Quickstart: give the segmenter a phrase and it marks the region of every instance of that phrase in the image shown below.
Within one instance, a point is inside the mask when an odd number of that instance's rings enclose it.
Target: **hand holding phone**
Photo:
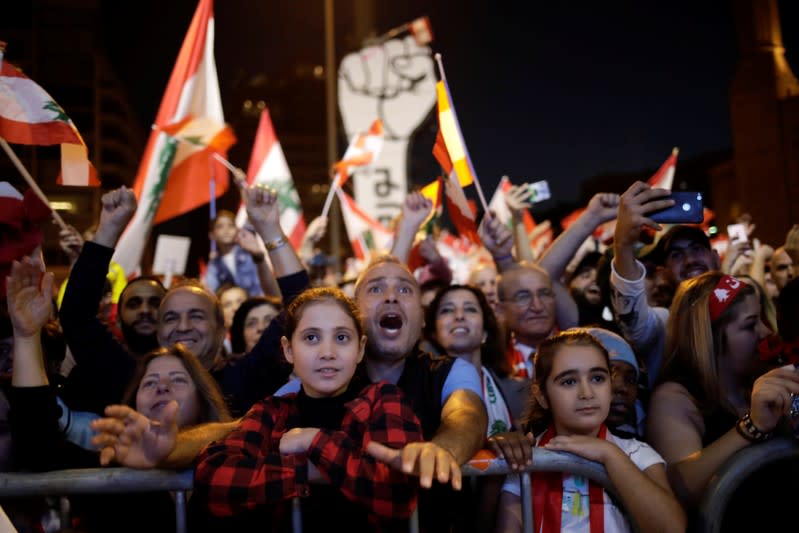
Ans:
[[[745,225],[741,223],[734,224],[727,225],[727,233],[729,237],[731,243],[742,242],[747,242],[748,240],[747,231]]]
[[[674,191],[670,195],[658,198],[658,200],[663,200],[672,199],[675,203],[670,207],[654,211],[647,214],[650,219],[660,224],[698,224],[704,221],[704,211],[702,193],[695,191]]]

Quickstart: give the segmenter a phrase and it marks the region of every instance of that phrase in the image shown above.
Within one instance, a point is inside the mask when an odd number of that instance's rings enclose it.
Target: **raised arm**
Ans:
[[[85,383],[73,386],[71,379],[62,392],[70,407],[101,413],[104,406],[119,401],[135,368],[135,361],[97,316],[106,277],[114,250],[120,236],[136,210],[136,199],[132,190],[123,187],[104,194],[101,199],[101,213],[97,231],[93,240],[85,243],[77,260],[71,270],[60,310],[59,317],[67,343],[83,376],[97,376],[90,396],[83,390]],[[85,399],[91,396],[90,404],[74,402],[77,398]]]
[[[478,228],[478,233],[482,241],[483,245],[491,254],[497,268],[497,272],[501,273],[515,267],[517,263],[512,254],[513,243],[513,235],[510,229],[497,218],[495,214],[491,212],[487,212],[484,216]]]
[[[51,315],[52,301],[53,273],[43,273],[43,264],[26,256],[20,262],[13,261],[11,272],[7,279],[7,289],[8,311],[12,323],[14,339],[13,354],[12,387],[32,387],[45,386],[49,384],[44,364],[41,342],[41,330]]]
[[[616,218],[619,202],[619,195],[610,193],[599,193],[594,195],[580,216],[564,231],[557,238],[542,255],[537,263],[548,272],[554,282],[561,279],[569,263],[585,240],[602,224]]]
[[[248,186],[242,182],[238,182],[242,198],[245,204],[249,219],[266,246],[274,271],[274,276],[278,278],[302,271],[304,268],[297,254],[280,225],[280,213],[277,192],[265,186],[261,185]]]
[[[403,204],[401,214],[393,244],[391,254],[398,258],[403,263],[407,264],[415,240],[416,234],[423,223],[431,213],[432,207],[432,202],[417,191],[408,194]]]
[[[505,196],[505,203],[511,214],[512,220],[515,250],[517,260],[534,262],[536,259],[530,243],[530,237],[527,232],[524,222],[524,210],[532,206],[529,201],[531,194],[529,184],[525,183],[518,186],[514,185],[510,188]]]
[[[273,272],[265,256],[265,251],[260,243],[257,235],[247,227],[239,229],[238,233],[237,242],[242,249],[250,254],[256,267],[260,285],[265,294],[272,296],[280,297],[280,291]]]

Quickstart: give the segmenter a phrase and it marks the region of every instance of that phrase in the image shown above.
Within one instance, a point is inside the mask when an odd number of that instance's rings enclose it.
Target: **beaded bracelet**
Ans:
[[[288,243],[288,239],[284,236],[282,236],[277,239],[273,240],[274,241],[265,242],[265,246],[268,251],[273,251],[279,248]]]
[[[736,429],[739,434],[749,442],[762,442],[769,439],[773,433],[771,432],[764,432],[758,429],[751,420],[750,412],[747,412],[736,424]]]

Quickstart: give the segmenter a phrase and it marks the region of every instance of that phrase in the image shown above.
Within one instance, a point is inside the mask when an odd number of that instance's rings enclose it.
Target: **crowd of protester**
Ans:
[[[268,187],[239,185],[249,222],[236,228],[234,214],[222,210],[210,224],[213,253],[201,278],[172,281],[150,276],[126,277],[111,259],[120,237],[138,207],[134,193],[125,187],[103,194],[99,223],[83,236],[72,227],[62,231],[61,244],[71,264],[68,279],[58,288],[37,250],[23,252],[10,266],[0,328],[3,378],[0,387],[0,466],[3,471],[35,472],[106,465],[140,468],[195,468],[194,487],[188,502],[188,531],[290,531],[292,502],[299,498],[304,531],[406,531],[416,509],[421,531],[522,531],[520,475],[461,479],[461,467],[479,453],[490,452],[516,473],[533,463],[533,447],[568,452],[603,465],[614,488],[613,494],[577,475],[538,471],[531,476],[535,531],[684,531],[694,526],[697,508],[714,474],[739,450],[792,431],[793,400],[799,388],[799,225],[786,229],[785,243],[760,243],[754,223],[746,221],[748,240],[730,243],[722,258],[701,226],[655,224],[647,214],[670,205],[665,191],[637,181],[622,194],[596,194],[579,217],[537,257],[517,215],[507,223],[489,211],[479,224],[480,249],[467,276],[457,276],[437,248],[436,233],[428,231],[433,205],[416,191],[407,195],[390,250],[379,250],[339,279],[313,266],[326,220],[313,221],[301,248],[295,250],[281,228],[278,195]],[[55,499],[5,500],[0,503],[18,531],[174,531],[174,504],[168,493],[70,496],[72,523],[60,524]],[[791,468],[765,472],[736,508],[736,524],[776,524],[791,517],[772,502],[789,480]],[[596,228],[613,221],[616,229],[610,243],[595,239]],[[771,523],[756,506],[758,501],[771,501]]]

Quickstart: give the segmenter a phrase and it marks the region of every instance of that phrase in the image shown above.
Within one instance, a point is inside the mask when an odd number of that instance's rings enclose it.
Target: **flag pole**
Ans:
[[[332,200],[334,195],[336,191],[339,187],[339,172],[337,171],[335,176],[330,185],[330,188],[323,207],[321,214],[322,217],[327,217],[330,208],[332,204]]]
[[[5,139],[0,138],[0,144],[9,157],[12,161],[14,165],[21,174],[28,184],[45,204],[50,205],[49,201],[28,171],[16,155]],[[57,224],[64,230],[68,229],[67,225],[57,212],[51,208],[51,214]]]
[[[471,168],[474,179],[474,184],[480,200],[485,212],[489,213],[488,205],[481,186],[476,172]],[[442,60],[442,57],[440,53],[436,53],[434,57],[438,66],[441,78],[447,88],[448,86]],[[462,138],[461,140],[465,148],[465,143]],[[469,164],[471,167],[471,162],[469,159]]]

